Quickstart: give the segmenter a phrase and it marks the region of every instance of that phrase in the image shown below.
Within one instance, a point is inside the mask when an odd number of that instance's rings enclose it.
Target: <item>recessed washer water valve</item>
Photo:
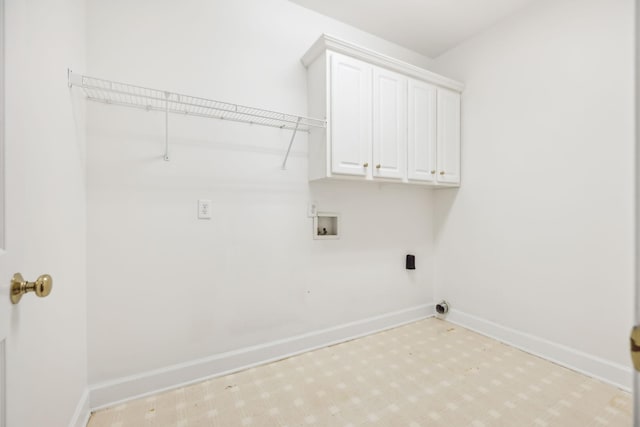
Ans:
[[[447,314],[449,310],[449,306],[447,302],[444,300],[437,304],[436,305],[436,312],[440,315],[445,315]]]

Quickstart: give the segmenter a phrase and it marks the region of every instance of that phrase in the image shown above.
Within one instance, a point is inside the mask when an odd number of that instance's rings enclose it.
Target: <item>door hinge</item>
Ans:
[[[632,330],[630,338],[630,347],[631,357],[634,367],[636,371],[640,372],[640,325],[636,325]]]

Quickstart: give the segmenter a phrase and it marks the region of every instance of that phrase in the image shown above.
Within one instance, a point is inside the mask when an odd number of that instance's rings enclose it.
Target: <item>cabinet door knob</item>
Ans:
[[[364,166],[365,168],[369,166],[368,162],[366,162],[363,164],[363,168]]]
[[[440,175],[444,175],[445,173],[445,171],[440,171]]]
[[[435,170],[431,170],[430,172],[431,174],[435,174],[437,172]]]
[[[379,165],[378,163],[376,166],[376,169],[380,169],[381,167],[380,163]]]

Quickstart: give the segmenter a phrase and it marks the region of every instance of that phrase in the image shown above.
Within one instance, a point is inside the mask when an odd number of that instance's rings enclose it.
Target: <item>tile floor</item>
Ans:
[[[593,426],[631,426],[632,403],[630,394],[618,389],[447,322],[436,319],[426,319],[397,328],[244,371],[102,410],[92,414],[88,427],[179,426],[183,427],[288,426],[390,426],[445,426],[449,427],[468,426],[536,426],[586,427]]]

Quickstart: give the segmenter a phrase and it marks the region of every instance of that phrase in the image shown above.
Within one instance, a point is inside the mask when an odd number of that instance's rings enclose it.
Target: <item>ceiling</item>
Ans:
[[[537,0],[289,0],[295,3],[363,30],[432,58],[434,58],[528,4]]]

